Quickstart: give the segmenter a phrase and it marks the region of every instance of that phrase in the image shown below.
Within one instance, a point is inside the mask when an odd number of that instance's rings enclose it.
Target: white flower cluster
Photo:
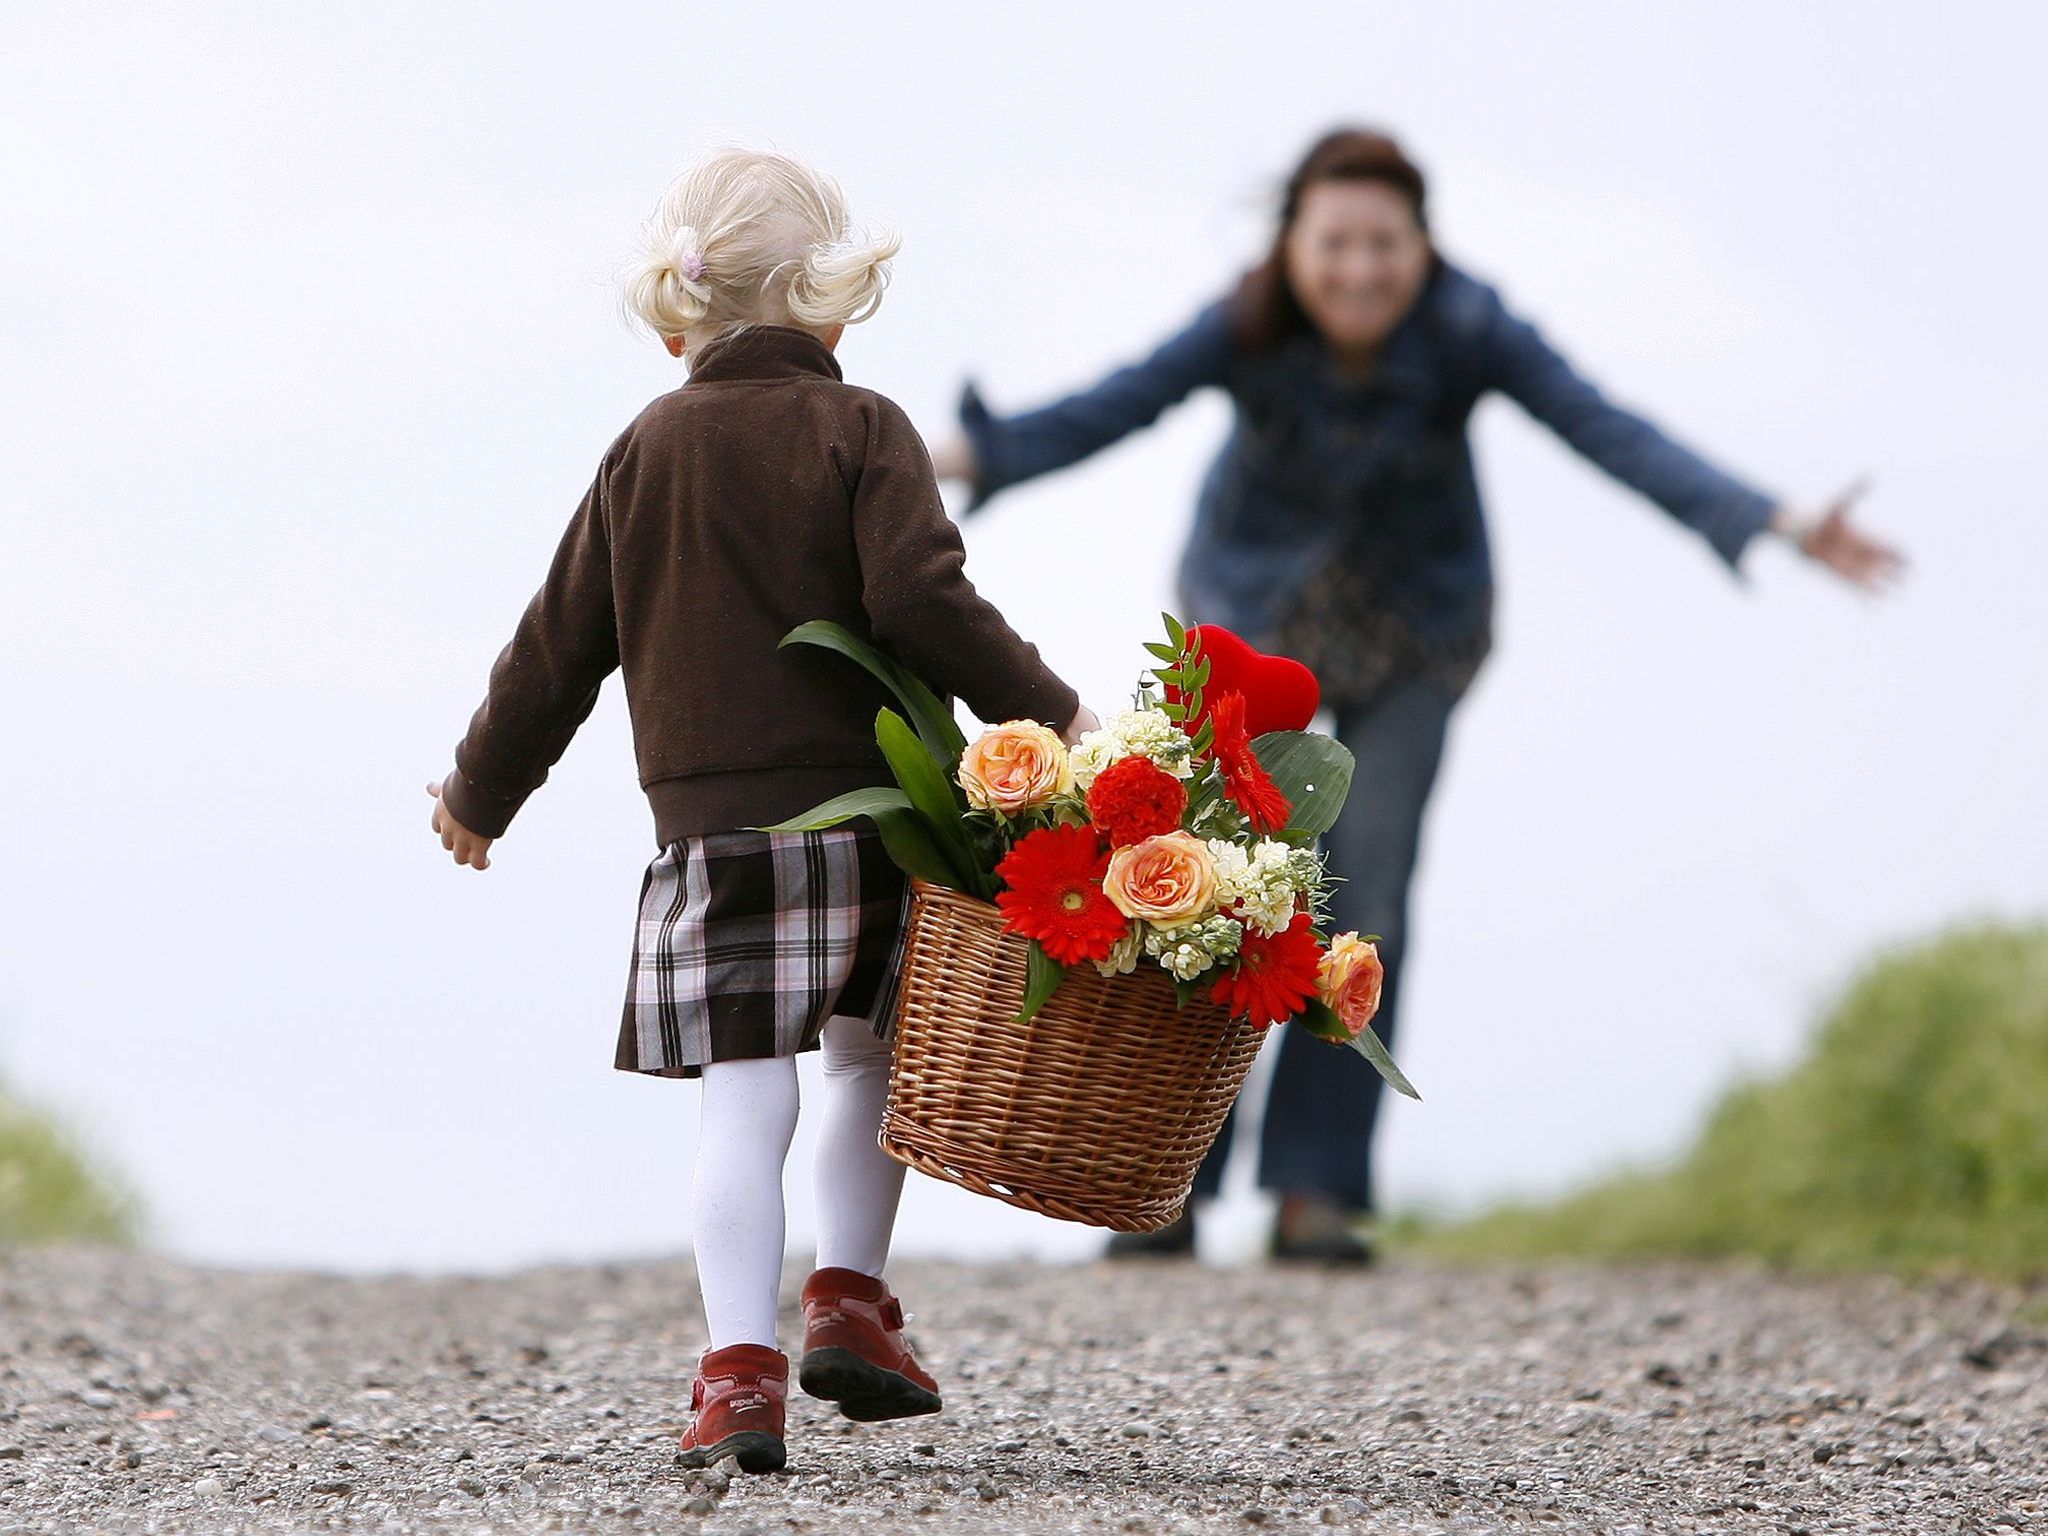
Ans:
[[[1070,755],[1075,787],[1084,793],[1099,773],[1125,756],[1142,755],[1179,779],[1188,779],[1193,775],[1192,742],[1181,726],[1158,709],[1128,709],[1120,712],[1100,730],[1085,733]]]
[[[1128,927],[1123,937],[1119,939],[1107,959],[1094,962],[1099,973],[1106,978],[1134,972],[1141,949],[1140,930],[1143,925],[1134,921]]]
[[[1318,860],[1311,850],[1294,848],[1279,840],[1268,838],[1259,840],[1249,851],[1229,841],[1213,839],[1208,842],[1219,876],[1218,906],[1235,912],[1260,936],[1270,936],[1286,928],[1296,911],[1299,896],[1314,889],[1321,873]]]
[[[1229,960],[1237,954],[1244,933],[1243,924],[1220,914],[1214,914],[1191,923],[1164,929],[1146,924],[1143,942],[1144,950],[1177,979],[1190,980],[1202,974],[1214,965]]]

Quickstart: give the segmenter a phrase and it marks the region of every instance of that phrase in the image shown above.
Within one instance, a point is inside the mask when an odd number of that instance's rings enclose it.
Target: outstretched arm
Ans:
[[[1097,384],[1037,410],[1006,418],[991,414],[971,383],[962,396],[959,434],[941,443],[932,459],[940,479],[962,479],[973,486],[972,512],[1003,488],[1077,462],[1156,420],[1162,412],[1201,386],[1223,383],[1231,352],[1227,308],[1219,301],[1143,360],[1119,369]]]
[[[1658,505],[1679,522],[1698,533],[1733,568],[1751,539],[1771,526],[1775,505],[1773,499],[1718,469],[1641,416],[1608,400],[1597,387],[1576,372],[1532,325],[1496,302],[1483,341],[1482,382],[1508,395],[1585,458]]]
[[[1865,590],[1875,590],[1904,570],[1899,552],[1864,533],[1849,521],[1850,506],[1861,493],[1860,483],[1813,515],[1784,505],[1723,472],[1637,414],[1611,402],[1563,358],[1531,324],[1513,315],[1496,300],[1484,339],[1483,382],[1508,394],[1588,460],[1639,492],[1706,539],[1732,568],[1755,535],[1766,530],[1784,537],[1808,557]]]

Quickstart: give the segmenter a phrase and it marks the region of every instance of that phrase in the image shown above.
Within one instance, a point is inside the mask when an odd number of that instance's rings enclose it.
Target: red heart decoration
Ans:
[[[1246,699],[1246,728],[1252,738],[1271,731],[1306,730],[1318,708],[1320,692],[1316,677],[1305,665],[1291,658],[1262,654],[1237,635],[1217,625],[1203,624],[1188,626],[1190,646],[1199,644],[1199,656],[1210,663],[1210,675],[1202,690],[1205,702],[1226,691],[1238,691]],[[1168,683],[1165,694],[1169,702],[1183,703],[1182,691]],[[1206,707],[1187,727],[1192,732],[1207,715]]]

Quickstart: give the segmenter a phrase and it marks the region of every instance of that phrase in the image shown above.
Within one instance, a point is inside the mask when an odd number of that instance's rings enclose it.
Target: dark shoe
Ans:
[[[1365,1213],[1353,1211],[1321,1196],[1293,1193],[1282,1195],[1268,1252],[1274,1261],[1322,1264],[1364,1268],[1375,1262],[1374,1249],[1357,1229]]]
[[[778,1350],[754,1344],[739,1344],[704,1354],[692,1395],[693,1421],[682,1437],[680,1463],[687,1467],[705,1467],[732,1456],[745,1473],[780,1471],[787,1461],[784,1438],[788,1359]]]
[[[1165,1226],[1150,1232],[1113,1234],[1106,1245],[1105,1256],[1112,1260],[1140,1258],[1191,1258],[1196,1252],[1196,1219],[1191,1205],[1183,1208],[1181,1214]]]
[[[939,1412],[943,1405],[934,1379],[920,1366],[902,1334],[905,1314],[883,1281],[849,1269],[829,1268],[814,1272],[804,1286],[802,1297],[806,1336],[799,1370],[799,1384],[808,1395],[837,1403],[843,1416],[859,1422],[874,1422]]]

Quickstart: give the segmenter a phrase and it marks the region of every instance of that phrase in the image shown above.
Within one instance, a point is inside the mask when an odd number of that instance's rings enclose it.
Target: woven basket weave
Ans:
[[[1259,1049],[1262,1032],[1205,1001],[1177,1009],[1172,983],[1156,967],[1105,980],[1089,965],[1074,966],[1048,1003],[1026,1023],[1014,1022],[1023,998],[1028,945],[1003,932],[995,906],[915,879],[897,1017],[894,1072],[880,1143],[889,1156],[927,1174],[1049,1216],[1125,1231],[1154,1231],[1174,1219]]]

